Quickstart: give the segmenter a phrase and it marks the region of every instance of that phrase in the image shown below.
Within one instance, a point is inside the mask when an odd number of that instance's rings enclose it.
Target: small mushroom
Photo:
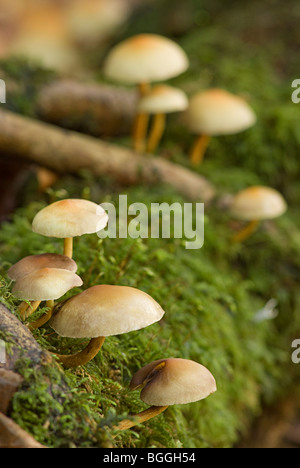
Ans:
[[[166,120],[166,114],[169,113],[184,111],[188,105],[188,99],[185,93],[181,90],[172,86],[164,85],[157,85],[145,96],[140,99],[138,106],[138,111],[141,113],[150,114],[154,114],[154,119],[151,131],[149,135],[148,142],[146,150],[150,152],[154,152],[159,144],[165,130]]]
[[[142,389],[140,397],[142,401],[151,406],[146,410],[134,416],[131,420],[127,419],[122,421],[114,428],[120,430],[125,430],[151,419],[165,410],[171,405],[180,404],[185,404],[198,401],[204,399],[217,390],[215,379],[208,369],[195,361],[177,358],[169,358],[155,361],[143,367],[133,377],[130,384],[130,390]]]
[[[80,236],[87,234],[95,233],[106,227],[108,220],[108,216],[104,209],[99,205],[90,201],[81,199],[66,199],[52,203],[37,213],[32,222],[32,228],[33,232],[49,237],[64,238],[64,254],[72,259],[73,251],[73,237]]]
[[[214,88],[204,91],[198,92],[190,98],[189,106],[185,114],[185,121],[186,125],[190,131],[198,136],[190,154],[190,160],[193,165],[198,165],[202,163],[206,149],[212,136],[227,135],[235,134],[243,131],[256,124],[256,115],[252,109],[245,100],[240,97],[218,88]]]
[[[153,298],[143,291],[131,287],[111,285],[97,285],[91,287],[61,304],[55,306],[53,315],[50,321],[50,325],[61,337],[78,338],[90,338],[89,343],[86,348],[74,355],[57,355],[60,360],[65,367],[74,367],[85,364],[95,357],[102,346],[107,336],[122,334],[146,327],[160,320],[164,314],[163,309]]]
[[[154,34],[139,34],[125,40],[118,44],[109,52],[104,65],[103,72],[108,79],[115,81],[138,86],[140,96],[146,95],[149,91],[150,87],[150,83],[166,80],[185,72],[189,65],[189,61],[187,56],[181,47],[176,43],[168,38]],[[134,135],[134,147],[136,151],[143,151],[148,122],[148,115],[144,113],[138,113],[135,124]]]
[[[234,235],[233,242],[241,242],[248,238],[257,228],[260,221],[277,218],[285,213],[287,209],[287,204],[282,195],[276,190],[272,188],[261,186],[254,186],[241,191],[234,197],[230,207],[230,212],[232,216],[240,220],[248,222],[245,228]]]
[[[9,268],[8,272],[8,276],[12,281],[16,281],[21,278],[37,270],[44,268],[57,268],[66,270],[70,271],[74,273],[77,271],[77,265],[74,260],[66,256],[58,254],[52,253],[45,253],[43,254],[33,255],[25,257]],[[20,313],[23,318],[29,305],[27,302],[22,302],[19,308]],[[48,306],[52,306],[52,302],[50,302]]]
[[[31,306],[29,312],[26,309],[23,318],[25,318],[32,314],[38,307],[42,301],[47,301],[47,305],[52,310],[54,303],[53,301],[62,297],[66,292],[75,287],[80,287],[83,283],[80,277],[71,271],[58,268],[41,268],[41,269],[33,271],[25,276],[22,276],[17,279],[12,289],[12,292],[15,297],[24,301],[26,300],[31,301]]]

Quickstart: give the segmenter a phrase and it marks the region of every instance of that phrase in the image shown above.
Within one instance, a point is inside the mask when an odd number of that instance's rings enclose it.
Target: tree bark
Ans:
[[[152,186],[158,183],[167,183],[188,199],[206,203],[211,201],[215,194],[215,190],[207,180],[195,173],[179,165],[174,164],[161,158],[148,155],[141,155],[123,147],[107,143],[89,136],[66,130],[9,112],[0,110],[0,152],[17,157],[23,160],[32,162],[60,173],[67,173],[74,174],[83,169],[90,169],[95,176],[110,176],[116,181],[125,185],[142,184]]]

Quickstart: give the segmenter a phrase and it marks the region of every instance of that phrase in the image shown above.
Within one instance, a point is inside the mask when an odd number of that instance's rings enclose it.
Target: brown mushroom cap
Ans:
[[[139,100],[138,107],[138,111],[147,113],[151,114],[162,113],[168,113],[181,111],[185,110],[188,106],[188,99],[186,95],[182,90],[172,86],[164,85],[158,85],[154,87],[153,86],[152,90]]]
[[[13,295],[17,298],[22,300],[39,301],[55,300],[61,297],[72,288],[81,286],[83,283],[80,277],[76,274],[70,271],[57,268],[42,268],[19,278],[15,283],[12,290]]]
[[[149,405],[160,406],[167,406],[177,404],[184,404],[194,402],[205,398],[216,391],[216,382],[213,376],[207,368],[196,362],[189,360],[177,358],[169,358],[155,361],[143,367],[133,377],[130,386],[133,390],[144,385],[140,396],[142,400]]]
[[[105,227],[108,220],[108,216],[101,206],[88,200],[78,199],[66,199],[60,201],[54,202],[37,213],[33,220],[32,227],[33,232],[50,237],[65,238],[79,236],[86,234],[97,232]]]
[[[183,49],[175,42],[163,36],[152,34],[139,34],[120,43],[112,49],[107,58],[104,67],[104,72],[107,77],[113,80],[129,84],[149,83],[155,81],[162,81],[178,75],[184,72],[188,67],[189,61]]]
[[[281,216],[287,209],[287,203],[279,192],[272,188],[261,186],[254,186],[241,191],[234,198],[230,208],[230,211],[233,216],[239,219],[248,221],[255,220],[265,220],[275,218]]]
[[[50,325],[60,336],[74,338],[93,338],[101,336],[107,336],[120,334],[140,329],[150,325],[160,320],[164,314],[164,312],[160,305],[150,296],[142,291],[131,287],[110,285],[98,285],[89,288],[65,302],[53,316],[50,321]]]
[[[255,124],[256,120],[256,116],[254,112],[245,100],[240,97],[221,89],[216,88],[203,91],[197,93],[191,97],[185,116],[186,123],[190,131],[196,134],[203,134],[213,136],[230,134],[234,134],[245,130]]]
[[[75,261],[64,255],[53,253],[44,253],[25,257],[12,266],[8,271],[8,275],[10,279],[16,281],[21,277],[31,273],[39,269],[46,268],[55,268],[62,269],[70,271],[74,273],[77,271],[77,265]]]

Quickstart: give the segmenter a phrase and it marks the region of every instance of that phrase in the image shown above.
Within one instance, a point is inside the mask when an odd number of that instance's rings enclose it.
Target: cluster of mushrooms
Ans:
[[[47,312],[27,326],[32,330],[38,328],[48,322],[51,328],[61,337],[90,339],[87,346],[76,354],[64,355],[56,354],[57,358],[64,367],[71,368],[86,364],[96,356],[108,336],[117,335],[141,329],[161,320],[165,313],[161,306],[147,293],[132,287],[102,284],[90,287],[68,299],[62,300],[65,293],[73,288],[82,286],[84,281],[76,274],[77,265],[73,258],[73,237],[95,233],[105,228],[108,222],[108,215],[100,206],[90,201],[81,199],[66,199],[52,203],[37,213],[32,222],[32,230],[36,233],[50,237],[63,238],[64,254],[46,253],[24,257],[8,270],[8,276],[14,283],[12,290],[14,296],[22,301],[19,307],[20,316],[25,319],[37,310],[41,302],[46,301]],[[141,389],[141,399],[150,406],[147,410],[121,422],[115,429],[124,430],[148,420],[164,411],[169,405],[189,403],[204,399],[216,391],[216,383],[214,377],[207,368],[196,362],[190,360],[177,358],[167,358],[150,363],[142,368],[133,376],[130,386],[132,390]]]
[[[25,257],[10,268],[7,274],[14,283],[12,293],[23,302],[19,307],[20,316],[25,319],[37,310],[41,302],[46,301],[47,312],[35,321],[28,323],[29,328],[33,330],[48,322],[59,336],[71,338],[89,338],[89,343],[84,349],[73,355],[55,354],[62,365],[68,368],[86,364],[95,357],[103,345],[106,337],[130,332],[141,329],[161,320],[165,313],[161,306],[147,293],[132,287],[102,284],[90,287],[68,299],[54,303],[73,288],[82,286],[84,281],[76,274],[77,266],[73,258],[73,238],[98,232],[106,227],[108,220],[106,212],[98,205],[88,200],[76,199],[66,199],[51,204],[36,214],[32,224],[33,231],[44,236],[64,239],[63,255],[47,253]],[[190,131],[198,136],[189,157],[193,165],[199,165],[202,161],[211,136],[234,134],[247,129],[256,123],[256,115],[245,100],[222,89],[211,89],[197,93],[189,99],[182,90],[165,84],[158,84],[152,87],[152,83],[167,80],[187,70],[189,61],[184,51],[170,39],[152,34],[141,34],[128,39],[114,47],[105,60],[104,73],[109,79],[138,86],[139,97],[133,135],[133,145],[136,151],[154,152],[160,143],[165,128],[166,114],[172,112],[185,112],[184,120]],[[169,405],[189,403],[204,399],[216,391],[216,381],[208,369],[197,362],[178,358],[169,358],[155,361],[142,367],[133,377],[130,386],[131,390],[141,389],[141,399],[151,407],[132,418],[121,422],[115,429],[123,430],[145,421],[164,411]],[[243,190],[233,197],[230,203],[230,213],[237,219],[247,221],[247,225],[233,237],[234,242],[241,242],[254,232],[260,221],[275,218],[283,214],[287,208],[286,202],[279,192],[269,187],[255,186]],[[154,116],[152,126],[148,135],[149,117]]]
[[[189,157],[192,166],[199,166],[202,162],[211,138],[223,135],[232,135],[246,130],[253,126],[257,120],[256,114],[246,100],[224,89],[214,88],[198,91],[189,98],[183,90],[166,84],[164,82],[181,74],[189,68],[189,58],[183,49],[175,42],[165,37],[155,34],[139,34],[125,40],[113,47],[106,57],[103,69],[103,73],[106,78],[115,82],[137,86],[139,95],[133,134],[133,146],[136,151],[154,153],[162,138],[166,123],[166,114],[174,112],[182,113],[182,122],[191,134],[196,134],[196,139],[191,148]],[[230,209],[232,215],[242,221],[247,221],[246,226],[233,237],[234,242],[242,242],[257,229],[260,221],[275,218],[283,214],[287,210],[287,205],[281,194],[273,188],[262,186],[255,186],[243,190],[234,197]],[[153,115],[152,127],[148,131],[149,119]]]

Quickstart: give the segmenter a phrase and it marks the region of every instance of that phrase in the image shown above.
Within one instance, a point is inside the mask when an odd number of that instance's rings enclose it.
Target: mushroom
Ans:
[[[73,237],[80,236],[84,234],[95,233],[103,229],[107,225],[108,219],[108,215],[102,207],[93,202],[82,199],[64,199],[51,204],[39,211],[34,218],[32,224],[32,228],[33,232],[50,237],[64,238],[64,254],[72,259],[73,251]]]
[[[185,404],[198,401],[204,399],[217,390],[215,379],[208,369],[202,365],[194,361],[180,358],[169,358],[155,361],[141,368],[133,377],[130,384],[130,390],[142,389],[140,396],[142,401],[151,406],[143,412],[133,416],[133,420],[126,419],[120,422],[114,429],[125,430],[150,419],[161,413],[171,405],[180,404]]]
[[[53,315],[50,321],[50,325],[61,337],[78,338],[90,338],[89,343],[86,348],[74,355],[57,355],[60,360],[65,367],[73,367],[86,364],[96,355],[102,346],[107,336],[122,334],[146,327],[160,320],[164,314],[163,309],[153,298],[143,291],[131,287],[111,285],[97,285],[91,287],[61,304],[55,306]]]
[[[145,96],[140,99],[138,106],[139,113],[143,114],[154,114],[154,120],[147,144],[146,150],[150,152],[154,152],[159,144],[165,129],[166,119],[166,114],[169,113],[183,111],[188,107],[188,99],[185,93],[181,90],[172,86],[164,85],[157,85]]]
[[[77,265],[74,260],[66,256],[54,253],[45,253],[43,254],[33,255],[25,257],[9,268],[8,272],[8,276],[12,281],[16,281],[20,278],[25,276],[37,270],[48,267],[49,268],[57,268],[66,270],[70,271],[74,273],[77,271]],[[27,302],[23,302],[19,307],[19,311],[23,317],[29,305]],[[52,307],[52,302],[49,302],[48,306]]]
[[[234,242],[241,242],[250,236],[257,228],[260,221],[276,218],[285,213],[287,209],[287,204],[282,195],[276,190],[272,188],[261,186],[253,186],[239,192],[233,199],[230,208],[230,212],[232,216],[243,221],[248,221],[247,226],[233,237]]]
[[[22,318],[26,318],[34,312],[42,301],[47,301],[47,305],[52,310],[54,303],[53,301],[61,297],[72,288],[81,286],[83,283],[80,277],[71,271],[58,268],[40,268],[42,269],[35,270],[24,276],[18,277],[12,289],[12,292],[15,297],[24,301],[26,300],[31,301],[31,309],[29,313],[26,310]]]
[[[140,96],[146,95],[149,91],[150,83],[166,80],[185,72],[189,65],[189,61],[187,56],[181,47],[173,41],[165,37],[154,34],[139,34],[123,41],[115,46],[108,55],[104,64],[103,72],[107,78],[115,81],[138,86]],[[144,141],[148,123],[148,115],[143,113],[138,113],[135,124],[134,137],[133,137],[135,151],[144,151]]]
[[[206,149],[212,136],[236,134],[247,129],[255,124],[256,120],[256,115],[252,109],[245,100],[222,89],[215,88],[204,91],[198,92],[190,98],[189,106],[185,114],[185,121],[187,126],[190,131],[198,136],[190,154],[190,160],[193,165],[199,165],[203,160]]]

